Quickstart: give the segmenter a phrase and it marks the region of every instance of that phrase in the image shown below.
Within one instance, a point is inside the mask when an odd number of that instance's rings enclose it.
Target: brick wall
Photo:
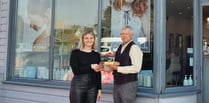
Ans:
[[[8,39],[8,25],[9,9],[9,0],[0,0],[0,74],[4,73],[6,66],[7,45],[8,41],[7,43]]]

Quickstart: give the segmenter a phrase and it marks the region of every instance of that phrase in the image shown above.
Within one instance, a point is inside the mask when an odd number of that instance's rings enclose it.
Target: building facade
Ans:
[[[97,35],[98,45],[98,52],[100,52],[103,61],[112,60],[112,57],[106,57],[101,54],[108,52],[114,52],[121,42],[119,38],[119,29],[125,25],[129,25],[133,27],[134,31],[134,40],[144,53],[142,69],[138,75],[137,103],[207,103],[208,90],[209,84],[206,82],[208,77],[207,75],[208,71],[209,37],[208,31],[209,17],[209,0],[142,0],[144,2],[139,2],[140,0],[135,0],[129,5],[116,5],[120,0],[42,0],[0,0],[0,79],[0,102],[5,103],[69,103],[69,94],[70,82],[73,76],[69,63],[69,57],[72,49],[79,47],[79,39],[81,34],[86,30],[92,30]],[[111,72],[102,72],[102,89],[103,93],[102,98],[98,103],[113,103],[112,93],[113,83],[113,77]]]

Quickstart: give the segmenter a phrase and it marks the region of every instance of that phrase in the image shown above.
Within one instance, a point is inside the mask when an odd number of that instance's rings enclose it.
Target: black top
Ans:
[[[78,49],[76,49],[72,51],[70,59],[70,63],[72,70],[74,74],[75,75],[79,75],[77,76],[84,74],[88,74],[93,75],[91,79],[95,80],[94,84],[95,82],[96,84],[98,89],[101,89],[101,72],[96,72],[91,68],[91,64],[99,64],[100,62],[100,54],[94,51],[90,52],[79,51],[81,50]]]

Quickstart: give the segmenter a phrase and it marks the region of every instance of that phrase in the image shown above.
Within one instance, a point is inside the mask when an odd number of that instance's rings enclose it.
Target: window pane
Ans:
[[[153,50],[153,46],[152,48],[153,42],[153,36],[152,32],[153,30],[152,26],[153,22],[153,0],[137,0],[133,2],[131,2],[132,0],[129,1],[132,3],[122,3],[122,5],[119,5],[121,0],[104,0],[103,2],[103,6],[102,27],[101,49],[102,60],[104,61],[113,60],[113,57],[110,57],[104,56],[105,53],[110,52],[116,52],[117,49],[121,43],[122,42],[120,38],[120,31],[123,26],[128,25],[132,27],[134,32],[134,42],[141,48],[144,53],[142,70],[139,75],[139,86],[152,87],[152,74],[153,56],[152,58]],[[102,72],[102,82],[106,84],[112,84],[113,82],[113,77],[111,72]]]
[[[167,9],[166,7],[167,13],[167,19],[166,17],[167,23],[166,21],[167,25],[166,31],[167,29],[166,36],[166,85],[167,87],[186,86],[190,85],[189,86],[193,85],[192,81],[191,81],[193,77],[193,0],[170,0],[172,1],[167,1]]]
[[[96,35],[97,35],[96,30],[97,32],[98,4],[98,0],[56,0],[55,11],[55,25],[54,32],[55,30],[54,39],[54,52],[53,79],[56,80],[71,80],[73,76],[73,74],[70,66],[69,65],[69,58],[71,50],[75,48],[78,48],[79,44],[79,39],[84,30],[89,29],[94,30]]]
[[[208,35],[209,31],[209,13],[208,15],[209,10],[209,6],[203,6],[203,19],[202,17],[203,21],[202,20],[203,24],[203,51],[204,55],[209,55],[209,33]]]
[[[25,78],[42,79],[48,79],[49,77],[49,70],[48,66],[49,56],[49,38],[50,34],[51,18],[51,0],[18,0],[17,22],[16,28],[17,26],[16,45],[16,49],[15,54],[16,52],[16,58],[14,74],[15,77]]]

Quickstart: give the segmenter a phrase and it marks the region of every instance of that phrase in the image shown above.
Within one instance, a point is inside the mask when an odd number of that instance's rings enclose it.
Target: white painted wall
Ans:
[[[0,103],[69,103],[69,90],[64,89],[46,88],[39,87],[27,86],[16,85],[8,84],[1,84],[0,95]],[[100,101],[97,102],[99,103],[113,103],[112,100],[112,94],[103,94],[102,100]]]
[[[8,10],[9,6],[9,1],[7,0],[1,0],[0,5],[1,5],[0,8],[1,6],[0,11],[0,75],[4,75],[4,74],[6,67],[6,62],[7,48],[8,30],[8,15],[9,11],[8,13],[9,9]]]
[[[197,96],[196,95],[192,95],[190,96],[185,96],[177,97],[165,98],[161,98],[159,99],[159,103],[198,103],[197,100]]]
[[[147,97],[138,97],[137,99],[137,103],[159,103],[159,98],[155,98]]]

